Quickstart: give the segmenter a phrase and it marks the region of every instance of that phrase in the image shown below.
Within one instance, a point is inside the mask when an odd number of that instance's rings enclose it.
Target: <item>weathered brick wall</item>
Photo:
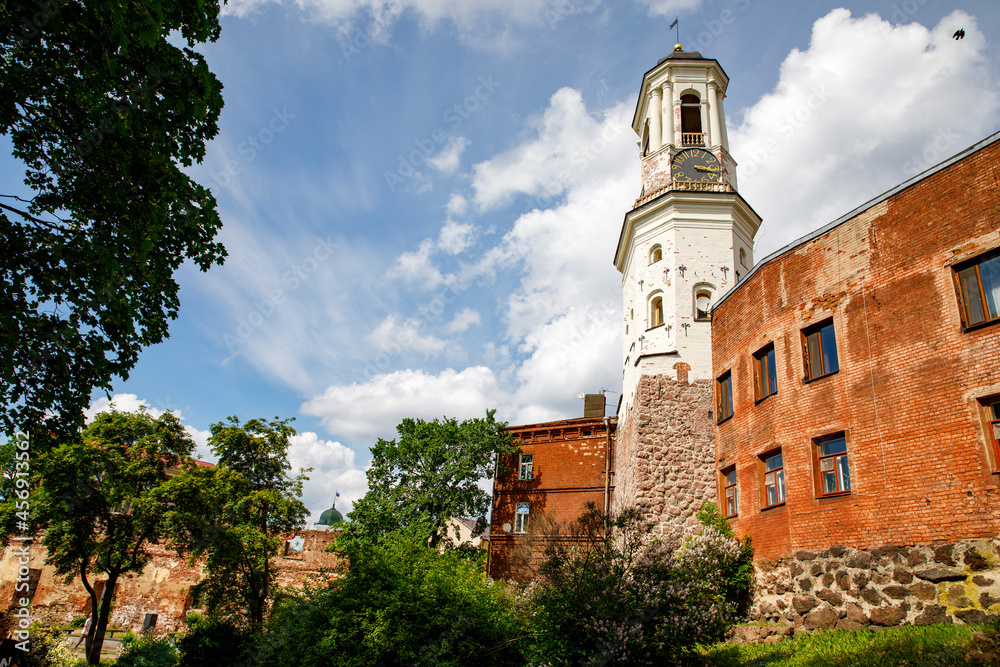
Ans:
[[[614,510],[635,506],[655,525],[654,534],[665,537],[679,536],[697,525],[696,514],[705,500],[716,501],[713,456],[714,450],[712,413],[713,407],[712,383],[708,381],[681,382],[662,375],[641,377],[634,402],[620,419],[615,454],[615,485]]]
[[[716,469],[736,465],[740,508],[735,524],[738,533],[751,535],[758,556],[773,560],[802,550],[821,551],[838,544],[862,550],[894,545],[932,545],[996,536],[1000,527],[1000,477],[977,399],[1000,392],[1000,325],[963,333],[951,266],[955,263],[1000,246],[1000,146],[994,144],[917,183],[850,220],[764,264],[733,291],[713,312],[713,374],[733,371],[734,417],[716,427]],[[850,495],[818,498],[814,438],[842,431],[846,434],[852,486]],[[840,372],[806,383],[800,330],[830,317],[834,318]],[[762,454],[780,448],[784,458],[786,504],[761,511],[759,462]],[[776,349],[778,393],[755,404],[751,355],[771,341]]]
[[[533,474],[530,480],[518,480],[518,456],[510,457],[499,462],[508,471],[498,474],[494,482],[493,505],[490,532],[490,576],[499,579],[525,578],[537,565],[544,547],[540,539],[541,535],[558,529],[562,531],[585,511],[588,501],[603,510],[606,492],[610,497],[612,490],[610,483],[606,484],[606,472],[608,461],[608,425],[603,418],[584,418],[531,425],[509,427],[516,441],[520,444],[522,452],[533,456]],[[516,505],[525,502],[529,503],[529,535],[514,534]],[[511,527],[510,531],[504,530],[505,524]]]
[[[777,560],[759,559],[756,563],[758,592],[750,615],[753,620],[788,622],[807,630],[831,628],[856,629],[867,626],[894,626],[906,623],[921,625],[933,623],[980,623],[990,619],[1000,619],[1000,539],[985,539],[931,546],[889,546],[863,550],[837,546],[821,551],[800,551]]]
[[[110,624],[117,627],[139,629],[146,613],[158,613],[157,628],[167,631],[181,629],[193,602],[192,588],[203,578],[203,562],[189,563],[187,559],[160,545],[152,545],[149,550],[153,558],[140,575],[123,577],[118,582]],[[46,550],[39,542],[30,547],[28,569],[38,571],[31,607],[33,619],[47,625],[68,623],[76,616],[87,616],[90,612],[90,599],[78,576],[65,583],[45,561]],[[339,531],[306,530],[287,537],[301,537],[303,541],[301,552],[289,551],[285,556],[274,559],[275,566],[279,569],[278,586],[301,586],[309,579],[322,576],[320,571],[336,566],[336,556],[324,548],[334,542]],[[21,566],[17,547],[11,546],[5,549],[0,567],[0,609],[8,611],[18,606],[16,600],[25,594],[15,590]],[[92,579],[91,584],[104,585]]]

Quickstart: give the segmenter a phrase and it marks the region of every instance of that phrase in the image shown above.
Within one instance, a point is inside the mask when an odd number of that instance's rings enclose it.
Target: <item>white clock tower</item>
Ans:
[[[707,487],[714,499],[711,336],[711,306],[753,266],[753,238],[762,220],[737,192],[736,164],[730,155],[723,106],[729,79],[717,61],[677,47],[644,75],[633,123],[641,147],[642,181],[639,197],[624,221],[614,261],[622,276],[624,310],[623,395],[619,415],[619,445],[616,452],[615,506],[619,508],[634,504],[645,508],[666,532],[694,521],[696,499],[672,486]],[[682,462],[688,451],[697,451],[697,461]],[[673,434],[668,442],[659,442],[663,429]]]

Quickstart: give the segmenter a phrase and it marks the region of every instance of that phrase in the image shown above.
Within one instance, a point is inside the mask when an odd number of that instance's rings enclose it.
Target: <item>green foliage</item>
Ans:
[[[525,664],[519,650],[525,638],[519,637],[514,616],[501,601],[501,586],[486,586],[482,574],[482,564],[450,550],[442,552],[426,548],[427,527],[412,526],[383,536],[378,542],[348,538],[337,544],[337,551],[346,562],[342,575],[327,588],[307,589],[301,597],[286,600],[270,619],[261,663],[276,667],[370,667],[378,665],[446,666],[463,667]]]
[[[367,472],[369,492],[355,504],[350,516],[353,532],[373,540],[400,527],[421,525],[429,527],[432,547],[448,539],[444,532],[446,522],[453,517],[476,518],[477,536],[486,528],[486,514],[490,508],[491,498],[478,485],[479,480],[493,478],[498,453],[512,454],[518,451],[504,422],[494,421],[495,410],[489,410],[485,417],[458,422],[447,418],[428,422],[420,419],[404,419],[397,427],[398,438],[390,441],[380,439],[372,449],[372,460]]]
[[[146,412],[125,413],[114,410],[97,415],[81,434],[33,455],[31,462],[30,528],[44,531],[42,542],[47,550],[46,563],[67,579],[78,577],[89,594],[94,622],[86,643],[89,660],[96,664],[110,615],[113,590],[121,575],[141,572],[150,559],[146,546],[169,537],[172,518],[184,503],[171,491],[185,482],[194,444],[174,415],[167,413],[155,419]],[[0,504],[0,524],[8,531],[20,521],[16,496]],[[108,582],[100,599],[91,582],[100,576]],[[178,474],[168,479],[167,470],[182,467]]]
[[[532,594],[530,605],[536,609],[535,626],[538,632],[531,657],[536,661],[567,665],[655,665],[683,663],[695,645],[721,639],[734,619],[735,605],[726,600],[723,571],[740,557],[740,544],[710,525],[680,545],[663,543],[650,539],[648,527],[633,508],[609,517],[591,504],[565,535],[550,539],[540,571],[544,579]]]
[[[138,637],[127,644],[123,639],[123,651],[114,664],[118,667],[174,667],[177,663],[178,654],[166,636],[159,637],[149,634]]]
[[[189,631],[178,640],[177,646],[180,656],[179,664],[185,667],[215,667],[244,666],[250,664],[255,645],[256,634],[244,628],[240,628],[230,623],[206,619],[194,622],[189,614]]]
[[[69,646],[65,637],[61,632],[47,628],[36,623],[30,627],[30,638],[27,652],[22,655],[19,651],[16,663],[17,667],[75,667],[77,660]]]
[[[749,667],[779,666],[790,667],[840,667],[846,664],[856,667],[900,667],[913,665],[936,667],[987,664],[971,659],[972,634],[979,627],[963,625],[934,625],[930,626],[906,626],[876,631],[831,631],[796,634],[792,639],[776,644],[715,645],[701,650],[702,663],[708,667],[744,666]]]
[[[282,553],[281,535],[301,527],[309,514],[300,499],[305,470],[295,477],[289,477],[290,466],[287,456],[290,439],[296,433],[287,420],[249,420],[242,426],[237,418],[231,416],[227,422],[212,424],[209,445],[220,460],[212,475],[210,492],[199,496],[204,504],[201,512],[180,517],[195,553],[207,553],[205,589],[207,607],[213,617],[260,629],[274,597],[276,570],[271,560]]]
[[[745,536],[740,542],[740,553],[737,559],[725,562],[722,567],[722,575],[726,600],[735,604],[738,617],[745,618],[749,611],[753,600],[755,573],[753,562],[753,550],[749,536]],[[696,517],[703,526],[714,529],[724,536],[736,539],[729,521],[724,517],[713,502],[705,500]]]
[[[64,435],[77,432],[94,387],[110,391],[114,377],[127,378],[142,348],[162,341],[179,309],[178,286],[172,275],[188,259],[203,270],[223,261],[226,250],[212,239],[222,226],[211,191],[193,182],[183,169],[204,158],[206,142],[217,134],[222,86],[193,47],[218,38],[220,3],[207,0],[149,0],[142,2],[63,0],[8,0],[0,4],[0,134],[10,138],[14,156],[25,164],[24,186],[0,193],[0,274],[5,287],[0,293],[0,433],[51,431]]]

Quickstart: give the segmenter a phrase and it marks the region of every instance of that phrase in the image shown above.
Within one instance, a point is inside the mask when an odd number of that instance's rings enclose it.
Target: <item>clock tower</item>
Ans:
[[[715,498],[714,436],[715,410],[711,355],[711,306],[753,267],[753,239],[762,220],[737,192],[736,163],[730,155],[723,104],[729,80],[719,63],[678,46],[644,75],[632,126],[639,138],[642,188],[632,210],[626,213],[614,260],[622,276],[624,314],[623,385],[615,460],[615,508],[636,505],[667,534],[676,534],[693,523],[701,500]]]

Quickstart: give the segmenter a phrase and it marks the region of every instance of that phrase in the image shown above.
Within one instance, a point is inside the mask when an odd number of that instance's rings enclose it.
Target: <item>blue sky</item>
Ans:
[[[1000,97],[997,75],[1000,5],[993,0],[811,3],[738,0],[230,0],[219,41],[202,49],[226,90],[219,135],[192,174],[211,187],[218,201],[229,259],[206,275],[187,265],[179,272],[181,310],[167,342],[145,350],[129,379],[115,384],[117,405],[179,411],[204,453],[208,426],[227,417],[297,417],[292,463],[315,468],[303,499],[317,517],[339,489],[342,510],[364,494],[368,449],[378,437],[391,437],[401,417],[475,417],[494,406],[512,424],[582,416],[580,393],[606,390],[611,411],[621,390],[621,282],[612,262],[621,222],[639,191],[638,150],[630,125],[641,78],[676,42],[670,22],[679,15],[681,43],[719,61],[731,79],[724,106],[742,194],[765,220],[754,249],[757,260],[998,129]],[[950,37],[959,27],[967,33],[961,42]],[[18,178],[8,159],[2,173]],[[109,398],[95,395],[95,411]]]

